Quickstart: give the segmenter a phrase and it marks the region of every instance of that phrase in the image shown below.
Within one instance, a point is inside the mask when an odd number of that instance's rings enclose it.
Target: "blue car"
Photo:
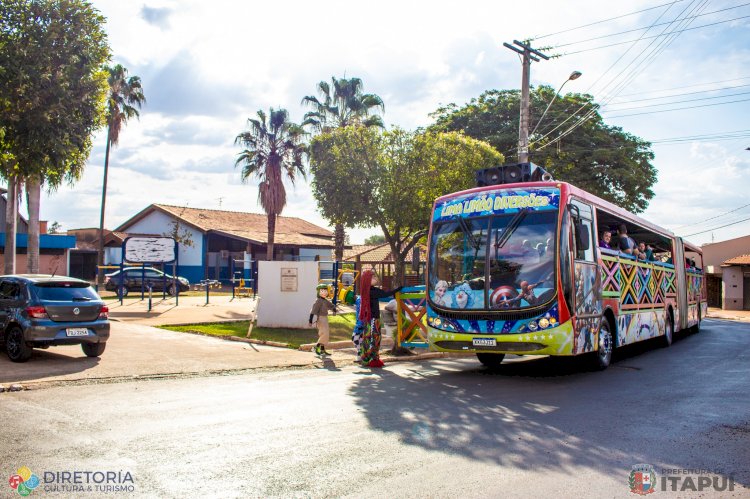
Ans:
[[[85,355],[89,357],[98,357],[104,352],[110,331],[109,309],[88,282],[69,277],[42,275],[0,275],[0,345],[4,346],[7,355],[12,362],[24,362],[31,358],[34,348],[47,348],[51,346],[80,344]]]

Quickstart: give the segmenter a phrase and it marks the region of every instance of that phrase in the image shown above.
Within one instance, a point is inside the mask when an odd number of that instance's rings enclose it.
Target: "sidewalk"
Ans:
[[[148,311],[148,299],[142,300],[134,298],[126,298],[121,305],[119,300],[108,300],[107,305],[110,311],[110,317],[111,321],[130,322],[147,325],[172,325],[249,320],[257,305],[256,299],[244,297],[232,299],[232,295],[211,295],[207,305],[205,296],[180,297],[178,307],[174,296],[162,301],[161,294],[152,298],[152,309]]]
[[[750,311],[746,310],[722,310],[724,309],[710,307],[708,310],[707,318],[721,319],[726,320],[732,320],[746,322],[750,322]]]
[[[106,350],[100,358],[87,358],[79,346],[65,346],[34,350],[34,355],[28,362],[20,364],[11,363],[5,355],[0,355],[0,393],[17,383],[16,389],[33,389],[65,383],[96,383],[155,378],[193,376],[240,372],[258,369],[312,368],[336,370],[353,365],[356,353],[350,342],[343,342],[330,358],[320,358],[308,351],[248,343],[243,340],[231,341],[215,337],[157,329],[152,326],[248,320],[254,312],[257,300],[246,298],[240,299],[217,295],[211,296],[209,304],[205,304],[205,297],[181,297],[177,307],[174,300],[152,300],[152,310],[148,311],[148,302],[130,298],[120,305],[119,301],[110,301],[111,334]],[[384,348],[383,359],[386,363],[442,357],[440,353],[426,353],[419,355],[390,358]],[[384,346],[390,343],[386,338]]]

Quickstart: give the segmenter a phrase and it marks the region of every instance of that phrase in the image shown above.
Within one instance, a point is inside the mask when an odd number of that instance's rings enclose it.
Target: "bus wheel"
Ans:
[[[610,326],[608,321],[604,319],[601,324],[599,332],[599,341],[598,350],[595,354],[594,367],[599,370],[604,370],[610,365],[614,344],[614,339],[610,330]]]
[[[700,303],[698,306],[698,320],[697,324],[693,326],[693,331],[694,333],[698,333],[700,332],[701,316],[701,312]]]
[[[673,340],[673,327],[671,319],[668,316],[665,322],[665,333],[662,339],[662,344],[664,347],[668,347],[672,344]]]
[[[476,353],[477,357],[480,362],[486,367],[491,369],[498,368],[501,364],[504,358],[505,354],[483,353]]]

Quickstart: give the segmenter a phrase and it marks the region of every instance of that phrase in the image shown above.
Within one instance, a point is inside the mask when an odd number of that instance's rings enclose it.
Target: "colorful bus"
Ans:
[[[670,346],[674,332],[691,328],[697,331],[708,307],[701,249],[674,234],[568,183],[555,181],[538,166],[528,163],[477,171],[478,187],[436,199],[430,225],[427,276],[427,317],[429,346],[438,351],[475,353],[484,366],[497,367],[506,354],[568,356],[585,354],[600,370],[609,366],[614,348],[657,337]],[[614,242],[618,229],[625,228],[630,239],[648,246],[645,260],[614,249],[600,247],[602,232],[611,231]]]

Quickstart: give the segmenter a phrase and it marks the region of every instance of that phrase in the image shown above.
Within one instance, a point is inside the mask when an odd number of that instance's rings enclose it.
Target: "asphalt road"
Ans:
[[[607,372],[587,372],[574,362],[551,359],[515,359],[496,372],[486,371],[474,360],[441,359],[428,362],[395,364],[380,372],[354,367],[286,370],[227,376],[211,376],[68,386],[0,394],[0,472],[8,476],[24,465],[44,479],[51,472],[79,471],[128,472],[133,478],[133,492],[119,496],[180,497],[633,497],[628,484],[632,466],[643,462],[655,467],[658,488],[667,470],[702,469],[733,477],[734,491],[680,491],[689,475],[694,486],[698,485],[698,474],[674,475],[679,492],[658,492],[653,497],[750,497],[750,324],[707,319],[700,333],[681,337],[667,350],[650,343],[623,351]],[[62,492],[59,496],[91,497],[108,494]],[[4,480],[1,492],[10,492]]]

